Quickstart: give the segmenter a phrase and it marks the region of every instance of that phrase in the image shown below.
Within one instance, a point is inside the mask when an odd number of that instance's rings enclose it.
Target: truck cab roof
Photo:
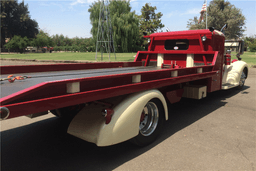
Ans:
[[[190,30],[178,31],[166,32],[162,32],[154,33],[150,35],[146,36],[144,36],[145,38],[154,37],[165,37],[178,36],[182,36],[187,35],[185,36],[199,34],[201,35],[206,34],[211,34],[224,36],[225,35],[221,32],[217,30],[215,30],[212,32],[208,29],[202,29],[200,30]]]

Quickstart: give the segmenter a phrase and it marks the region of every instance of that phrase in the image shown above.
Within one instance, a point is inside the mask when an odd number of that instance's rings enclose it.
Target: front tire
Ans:
[[[238,91],[239,90],[243,89],[245,82],[247,75],[246,77],[246,73],[245,68],[242,73],[240,78],[239,85],[237,87]]]
[[[151,143],[156,140],[156,139],[159,135],[160,134],[164,124],[164,118],[165,118],[163,105],[159,99],[152,99],[146,104],[143,110],[141,115],[139,129],[139,133],[137,136],[130,140],[133,144],[140,146],[145,146]]]

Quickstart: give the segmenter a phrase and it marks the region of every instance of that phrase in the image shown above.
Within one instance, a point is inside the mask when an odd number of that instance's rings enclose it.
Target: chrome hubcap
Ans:
[[[140,133],[144,136],[148,136],[152,134],[155,130],[158,124],[159,114],[159,112],[156,104],[152,102],[148,102],[144,108],[141,117],[141,121],[139,126],[140,130]]]

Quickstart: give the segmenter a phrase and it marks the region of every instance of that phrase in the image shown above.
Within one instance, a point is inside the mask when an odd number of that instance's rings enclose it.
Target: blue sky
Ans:
[[[28,4],[31,18],[36,20],[38,22],[40,29],[41,29],[49,33],[50,35],[61,34],[70,38],[77,37],[91,37],[90,31],[91,27],[89,16],[88,7],[96,0],[54,0],[56,1],[48,0],[24,0],[25,4]],[[188,0],[184,1],[166,0],[162,0],[158,1],[154,0],[132,0],[130,3],[133,11],[140,15],[140,11],[142,7],[147,3],[151,3],[151,6],[156,6],[157,8],[156,12],[161,12],[163,15],[162,22],[165,26],[164,31],[167,27],[171,31],[187,30],[187,21],[195,16],[199,17],[199,13],[202,7],[204,0]],[[256,0],[229,0],[230,3],[234,5],[241,10],[243,14],[246,18],[246,25],[247,29],[245,33],[248,37],[256,34]],[[207,3],[209,6],[210,0],[208,0]]]

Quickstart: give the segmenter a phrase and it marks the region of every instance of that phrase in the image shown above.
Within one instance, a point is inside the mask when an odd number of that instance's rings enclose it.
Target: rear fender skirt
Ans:
[[[115,99],[116,103],[114,103],[114,113],[110,122],[111,123],[106,124],[105,119],[102,115],[101,111],[105,108],[99,104],[97,105],[93,104],[82,109],[74,118],[70,124],[68,129],[68,133],[84,140],[94,143],[98,146],[107,146],[119,143],[130,139],[136,136],[139,132],[139,128],[141,113],[144,107],[150,99],[156,98],[160,100],[164,108],[165,114],[165,119],[168,120],[168,113],[166,101],[164,97],[160,91],[154,89],[150,90],[133,94],[126,97],[125,99],[120,101],[118,97]]]

